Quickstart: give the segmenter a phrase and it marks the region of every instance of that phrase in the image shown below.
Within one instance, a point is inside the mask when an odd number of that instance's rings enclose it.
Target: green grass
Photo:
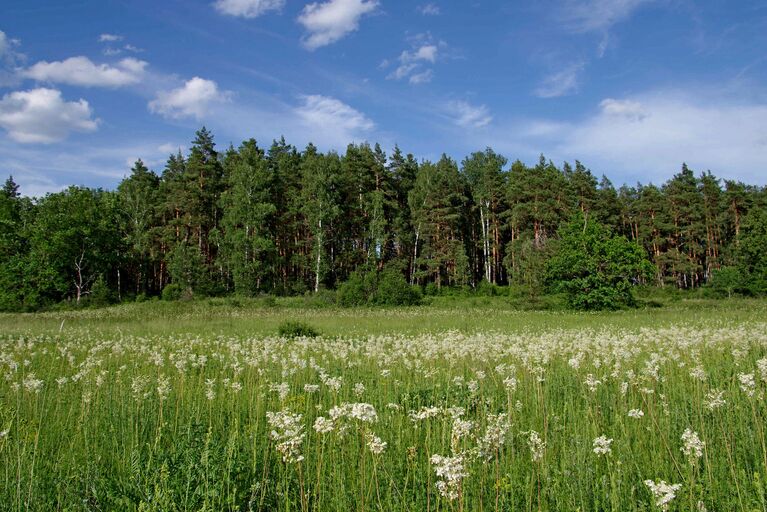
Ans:
[[[572,313],[561,311],[520,311],[516,299],[435,297],[428,306],[402,309],[310,308],[303,299],[253,300],[216,299],[183,303],[151,302],[91,310],[0,316],[0,510],[314,511],[659,510],[645,480],[682,484],[668,510],[767,510],[767,446],[765,439],[767,370],[767,301],[748,300],[664,299],[665,307],[605,313]],[[433,456],[460,457],[465,475],[448,486],[456,499],[441,496]],[[345,403],[368,403],[376,410],[376,422],[367,422],[342,406],[331,431],[323,435],[312,429],[317,417],[330,418],[332,409]],[[281,323],[304,321],[323,337],[287,339],[276,337]],[[705,444],[701,458],[689,459],[682,451],[685,428],[695,432]],[[593,439],[603,435],[612,440],[609,455],[594,454]],[[545,444],[539,460],[533,460],[529,441],[535,431]],[[381,454],[371,453],[372,435],[387,443]],[[718,391],[727,403],[713,410],[706,405]],[[269,425],[267,412],[284,414],[281,426]],[[286,463],[281,452],[293,440],[293,458]],[[487,437],[496,419],[503,439]],[[432,407],[433,416],[419,421],[411,417]],[[642,409],[643,418],[628,417],[631,409]]]

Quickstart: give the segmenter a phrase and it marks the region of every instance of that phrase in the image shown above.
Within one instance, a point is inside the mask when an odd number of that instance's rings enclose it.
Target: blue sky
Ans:
[[[186,147],[201,124],[212,129],[221,148],[254,136],[263,147],[281,135],[301,149],[311,140],[321,148],[343,150],[350,141],[380,142],[388,151],[396,144],[420,158],[434,159],[444,152],[457,159],[489,145],[508,158],[534,162],[541,152],[558,163],[579,159],[597,174],[607,174],[615,183],[662,182],[676,172],[684,160],[696,171],[711,170],[720,177],[767,184],[767,5],[764,1],[686,0],[570,0],[486,1],[304,0],[112,1],[74,1],[4,0],[0,9],[0,175],[13,174],[25,195],[38,195],[74,184],[114,188],[139,156],[159,173],[170,151]]]

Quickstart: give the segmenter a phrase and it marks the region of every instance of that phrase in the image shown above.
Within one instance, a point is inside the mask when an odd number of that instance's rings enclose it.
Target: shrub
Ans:
[[[566,294],[569,307],[574,309],[594,310],[617,309],[637,304],[632,292],[632,285],[639,282],[652,272],[652,267],[640,247],[621,236],[612,236],[608,230],[596,222],[585,219],[582,215],[578,215],[570,222],[559,229],[560,243],[557,251],[547,263],[546,272],[547,281],[554,291],[560,291]]]
[[[163,288],[162,293],[162,300],[168,301],[172,301],[179,300],[183,293],[183,289],[179,284],[175,283],[170,283]]]
[[[402,274],[397,269],[384,269],[378,276],[377,285],[374,293],[368,300],[377,305],[400,306],[406,306],[415,305],[419,303],[421,299],[421,294],[419,289],[409,285]]]
[[[284,321],[278,328],[278,334],[282,337],[291,339],[301,337],[311,338],[319,336],[319,332],[309,324],[301,321]]]

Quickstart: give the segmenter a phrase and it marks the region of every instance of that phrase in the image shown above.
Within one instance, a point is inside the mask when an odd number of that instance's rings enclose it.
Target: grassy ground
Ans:
[[[767,302],[752,300],[663,299],[664,306],[597,314],[522,310],[506,297],[476,298],[437,297],[427,306],[404,309],[341,309],[312,306],[302,299],[254,300],[217,299],[183,303],[149,302],[103,309],[0,316],[0,511],[224,511],[534,511],[767,510]],[[280,324],[288,320],[304,320],[324,334],[321,338],[288,340],[275,337]]]
[[[683,321],[689,325],[703,322],[746,323],[764,320],[767,316],[767,301],[754,299],[730,299],[726,300],[696,299],[653,301],[657,306],[614,312],[582,313],[560,310],[522,310],[519,302],[502,297],[432,297],[428,305],[406,308],[340,308],[322,305],[308,305],[302,298],[277,298],[265,305],[265,301],[258,299],[213,299],[188,302],[171,302],[155,301],[104,308],[31,314],[0,314],[0,333],[17,334],[51,334],[82,329],[102,332],[107,335],[123,333],[137,335],[192,333],[199,335],[275,335],[281,323],[290,320],[303,320],[316,327],[324,336],[348,336],[389,333],[410,334],[456,330],[463,332],[495,331],[512,332],[549,330],[555,328],[613,327],[627,329],[672,325]]]

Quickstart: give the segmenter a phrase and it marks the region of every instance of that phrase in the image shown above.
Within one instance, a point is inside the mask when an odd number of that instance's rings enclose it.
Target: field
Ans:
[[[215,300],[186,303],[151,302],[96,310],[0,316],[0,510],[231,511],[534,511],[767,510],[767,301],[676,301],[661,308],[594,314],[518,310],[499,297],[485,300],[439,299],[428,306],[405,309],[357,309],[311,308],[299,301]],[[303,320],[319,330],[320,338],[278,338],[278,327],[287,320]]]

